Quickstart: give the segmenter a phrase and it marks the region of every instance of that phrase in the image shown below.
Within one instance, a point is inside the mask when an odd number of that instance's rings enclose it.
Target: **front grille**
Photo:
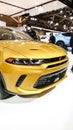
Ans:
[[[47,63],[60,61],[66,59],[66,56],[61,56],[59,57],[46,59],[43,59],[43,63]]]
[[[67,68],[65,68],[61,70],[50,74],[45,75],[39,78],[37,82],[35,83],[34,88],[42,88],[47,87],[47,86],[52,84],[58,81],[59,80],[65,75]]]
[[[47,66],[47,68],[55,67],[66,63],[69,61],[67,59],[66,61],[59,63],[58,63],[51,65]]]

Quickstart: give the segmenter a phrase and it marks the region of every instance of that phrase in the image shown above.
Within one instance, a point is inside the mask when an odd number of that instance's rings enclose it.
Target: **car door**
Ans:
[[[68,33],[64,33],[62,34],[64,37],[64,42],[66,46],[70,46],[70,42],[71,34],[69,31]]]

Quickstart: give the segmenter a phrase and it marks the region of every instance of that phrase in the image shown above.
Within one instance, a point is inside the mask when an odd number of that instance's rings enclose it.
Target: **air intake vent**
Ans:
[[[16,84],[16,87],[19,87],[20,85],[26,77],[26,75],[21,75],[18,80]]]

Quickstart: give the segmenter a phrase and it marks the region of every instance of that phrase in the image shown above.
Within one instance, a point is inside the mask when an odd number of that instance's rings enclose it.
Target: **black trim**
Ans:
[[[16,83],[16,87],[19,87],[23,81],[26,77],[26,75],[21,75],[17,81]]]
[[[67,59],[66,61],[59,63],[51,65],[50,64],[47,68],[55,67],[66,63],[69,61]]]

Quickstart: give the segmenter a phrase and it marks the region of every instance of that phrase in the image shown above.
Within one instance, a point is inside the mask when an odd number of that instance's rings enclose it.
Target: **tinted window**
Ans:
[[[15,39],[20,40],[32,40],[32,39],[27,33],[23,32],[16,31],[12,31],[13,35],[14,35]]]
[[[11,31],[4,29],[0,29],[0,40],[11,40],[16,38],[14,36],[11,32]]]
[[[0,28],[0,40],[17,40],[15,39],[20,40],[32,40],[32,39],[28,34],[24,33],[23,33],[19,31],[8,29]]]
[[[62,33],[62,35],[71,37],[71,33],[70,32],[68,33]]]

